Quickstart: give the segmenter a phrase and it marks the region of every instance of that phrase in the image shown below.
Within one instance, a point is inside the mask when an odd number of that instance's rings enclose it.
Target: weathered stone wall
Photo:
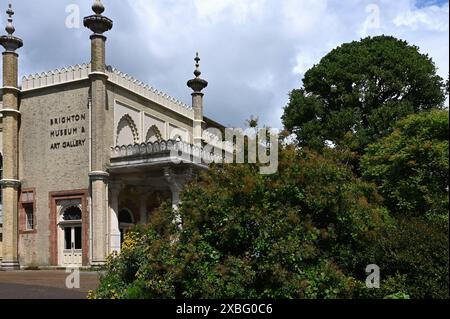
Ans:
[[[90,79],[82,79],[78,81],[26,90],[21,93],[20,111],[22,115],[19,138],[19,178],[22,182],[22,189],[34,189],[36,198],[35,211],[36,232],[24,232],[22,228],[19,235],[19,256],[21,266],[38,265],[42,266],[49,265],[51,257],[51,223],[55,223],[50,216],[50,193],[89,189],[89,129],[90,111],[88,107]],[[138,122],[140,129],[140,141],[144,141],[146,132],[151,125],[156,125],[165,139],[169,138],[170,130],[177,126],[188,133],[190,143],[192,136],[192,119],[167,108],[117,84],[107,82],[107,97],[105,110],[104,145],[97,145],[93,152],[105,154],[104,163],[108,164],[111,147],[115,146],[116,124],[115,113],[116,105],[130,107],[137,111],[142,122]],[[94,224],[93,231],[100,231]]]
[[[36,233],[20,233],[19,248],[20,262],[22,266],[33,265],[48,265],[50,256],[50,222],[49,193],[89,188],[89,111],[88,106],[89,80],[23,92],[21,96],[21,104],[20,109],[22,114],[19,138],[20,164],[19,174],[23,189],[36,189],[35,217]]]
[[[3,245],[2,244],[2,240],[0,240],[0,262],[2,259],[3,253],[2,249]],[[0,223],[0,238],[2,238],[2,226]]]
[[[193,125],[193,119],[187,117],[149,100],[131,91],[110,83],[108,85],[108,100],[109,110],[106,122],[107,126],[115,129],[109,135],[108,145],[115,146],[116,142],[115,140],[117,127],[118,123],[124,112],[123,107],[129,107],[135,110],[130,111],[130,115],[136,123],[139,133],[139,138],[140,142],[145,142],[146,133],[153,124],[159,129],[163,139],[170,139],[171,131],[175,128],[179,128],[188,135],[185,141],[192,143]],[[123,109],[118,112],[114,111],[117,104]]]
[[[3,231],[2,222],[3,224],[2,211],[2,203],[0,203],[0,261],[2,260],[3,252],[3,241],[2,239]],[[3,136],[2,129],[2,122],[0,118],[0,154],[3,154],[2,147],[2,140]],[[0,190],[1,192],[1,188]]]

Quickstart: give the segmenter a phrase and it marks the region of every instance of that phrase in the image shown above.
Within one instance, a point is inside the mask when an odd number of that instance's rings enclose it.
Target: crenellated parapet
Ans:
[[[190,106],[167,94],[115,68],[108,67],[106,72],[108,76],[108,81],[160,105],[189,118],[194,118],[193,110]],[[89,79],[89,75],[91,72],[91,68],[90,64],[78,64],[76,65],[37,74],[22,77],[22,91],[28,91],[66,83],[85,80]]]
[[[22,91],[26,91],[36,89],[57,85],[66,83],[88,79],[90,71],[90,64],[78,64],[76,65],[37,74],[25,76],[22,79]]]

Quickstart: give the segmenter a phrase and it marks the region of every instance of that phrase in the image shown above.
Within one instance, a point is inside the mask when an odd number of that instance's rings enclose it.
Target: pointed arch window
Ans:
[[[65,209],[64,213],[62,217],[64,221],[78,221],[82,220],[82,213],[79,207],[74,206],[68,207],[70,208]]]
[[[139,143],[139,135],[137,126],[132,118],[129,114],[125,114],[118,123],[116,135],[116,145],[126,145]]]
[[[146,136],[146,142],[149,143],[161,142],[162,140],[162,135],[159,129],[155,124],[148,129]]]

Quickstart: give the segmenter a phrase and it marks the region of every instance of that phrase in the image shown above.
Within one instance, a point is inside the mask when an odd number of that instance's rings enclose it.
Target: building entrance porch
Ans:
[[[203,162],[198,163],[194,159],[192,154],[201,154],[203,149],[196,149],[191,145],[186,143],[173,141],[161,141],[158,142],[117,147],[112,149],[111,160],[108,170],[109,177],[108,186],[110,235],[109,240],[109,253],[120,252],[121,245],[124,235],[129,231],[130,227],[136,224],[146,224],[151,221],[152,213],[165,201],[170,201],[175,210],[180,200],[180,193],[185,184],[194,178],[199,172],[208,168],[207,164]],[[174,148],[186,152],[173,152]]]

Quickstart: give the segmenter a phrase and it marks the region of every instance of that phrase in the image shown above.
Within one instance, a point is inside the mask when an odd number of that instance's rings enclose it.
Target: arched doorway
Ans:
[[[120,242],[122,245],[125,236],[128,231],[135,225],[133,214],[127,209],[121,209],[119,212],[119,222],[120,238]]]
[[[59,234],[60,260],[59,264],[65,266],[69,265],[80,266],[82,265],[82,252],[83,248],[82,233],[83,233],[82,226],[82,213],[81,208],[78,206],[72,206],[64,207],[61,212],[58,225],[59,227]]]

